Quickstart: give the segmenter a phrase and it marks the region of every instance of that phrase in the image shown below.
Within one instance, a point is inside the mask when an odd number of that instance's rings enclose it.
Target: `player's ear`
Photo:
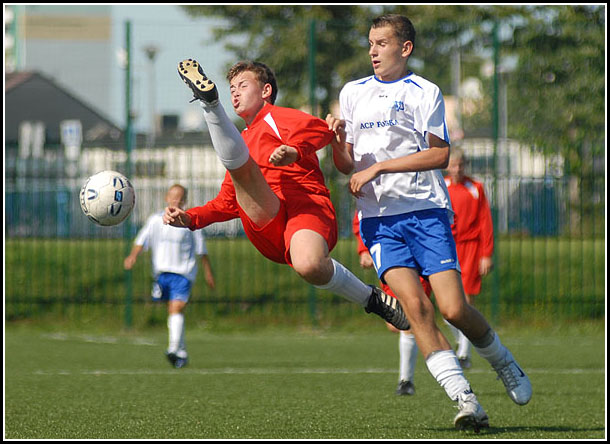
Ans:
[[[272,95],[273,91],[271,84],[267,83],[263,86],[262,92],[262,96],[263,100],[268,101]]]
[[[413,42],[409,40],[408,40],[404,42],[402,48],[402,53],[403,57],[408,57],[412,54],[414,47]]]

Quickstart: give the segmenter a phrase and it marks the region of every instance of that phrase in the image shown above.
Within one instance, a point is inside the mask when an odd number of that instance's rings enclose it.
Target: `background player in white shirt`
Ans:
[[[196,257],[200,255],[206,283],[210,289],[214,289],[215,283],[202,231],[195,231],[185,230],[167,225],[163,223],[163,211],[150,216],[136,237],[133,248],[124,261],[124,268],[129,271],[134,265],[139,254],[144,250],[151,249],[154,280],[152,294],[153,300],[168,300],[168,322],[169,342],[166,355],[171,364],[177,368],[185,367],[188,360],[184,337],[184,310],[189,300],[192,286],[195,281],[197,270]],[[166,194],[165,200],[168,205],[183,208],[186,202],[187,192],[183,186],[176,184],[171,186]]]
[[[446,167],[449,159],[449,139],[444,116],[444,103],[440,90],[436,85],[409,71],[406,63],[414,48],[415,30],[409,19],[399,15],[386,15],[374,19],[369,34],[369,53],[375,75],[347,83],[340,94],[341,120],[328,115],[327,122],[350,154],[345,162],[334,162],[345,175],[356,169],[349,183],[350,192],[357,197],[361,237],[373,257],[379,278],[390,286],[405,309],[419,348],[425,358],[428,369],[453,401],[457,401],[459,410],[454,420],[455,428],[478,428],[488,426],[488,417],[475,396],[448,341],[435,323],[434,306],[426,296],[419,281],[419,274],[428,277],[441,313],[449,322],[464,332],[480,355],[489,361],[502,380],[511,399],[521,406],[529,401],[532,393],[530,381],[484,318],[475,308],[467,304],[462,286],[455,245],[451,231],[452,210],[446,186],[440,170]]]

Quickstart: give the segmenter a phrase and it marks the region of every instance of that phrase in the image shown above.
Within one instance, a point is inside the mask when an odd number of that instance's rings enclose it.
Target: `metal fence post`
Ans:
[[[133,142],[132,134],[131,91],[131,21],[125,21],[125,53],[126,57],[125,64],[125,114],[126,120],[125,137],[126,155],[127,153],[125,174],[131,181],[132,171],[131,155]],[[125,327],[129,328],[132,326],[133,292],[133,285],[132,272],[129,270],[125,270],[125,286],[126,290],[125,301]],[[125,256],[129,254],[131,247],[132,227],[132,223],[129,218],[124,224],[124,231],[123,229],[125,248]]]

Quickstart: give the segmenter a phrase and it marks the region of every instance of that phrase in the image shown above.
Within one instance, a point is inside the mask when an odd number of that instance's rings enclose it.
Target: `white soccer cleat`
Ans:
[[[498,379],[501,379],[510,398],[518,405],[524,405],[528,403],[532,396],[532,387],[529,378],[519,366],[508,349],[506,358],[502,364],[493,367],[498,375]]]
[[[454,426],[458,429],[462,430],[472,428],[477,434],[482,427],[489,427],[489,423],[488,416],[479,403],[474,393],[470,392],[471,393],[460,393],[458,396],[458,406],[459,412],[454,419]]]

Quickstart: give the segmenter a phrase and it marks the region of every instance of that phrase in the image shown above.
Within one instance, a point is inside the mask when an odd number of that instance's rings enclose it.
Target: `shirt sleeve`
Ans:
[[[354,144],[354,138],[352,124],[352,113],[349,106],[348,99],[348,94],[345,86],[341,91],[339,96],[340,106],[340,118],[345,121],[346,143]]]
[[[239,212],[236,199],[235,190],[227,172],[219,193],[216,197],[202,206],[190,208],[186,212],[191,218],[191,224],[188,228],[192,230],[197,230],[205,227],[213,223],[231,220],[239,217]]]
[[[152,224],[153,216],[150,216],[147,220],[144,226],[140,230],[137,235],[133,243],[138,246],[143,246],[144,250],[148,250],[150,246],[149,241],[152,228]]]
[[[207,255],[207,249],[204,236],[202,230],[197,230],[193,232],[195,247],[195,254],[200,256]]]
[[[480,223],[480,228],[479,232],[480,240],[480,257],[492,257],[494,245],[493,230],[493,222],[490,207],[482,184],[478,182],[477,187],[479,188],[480,200],[478,219]]]
[[[289,146],[293,147],[299,152],[299,159],[312,154],[328,145],[334,136],[333,132],[329,130],[325,121],[321,119],[297,110],[298,111],[286,113],[281,119],[277,119],[280,124],[280,131],[284,143]]]
[[[414,115],[414,123],[415,129],[423,135],[427,143],[429,143],[428,135],[431,133],[450,144],[448,129],[445,120],[445,108],[443,96],[439,88],[435,86],[430,94],[424,97]]]

